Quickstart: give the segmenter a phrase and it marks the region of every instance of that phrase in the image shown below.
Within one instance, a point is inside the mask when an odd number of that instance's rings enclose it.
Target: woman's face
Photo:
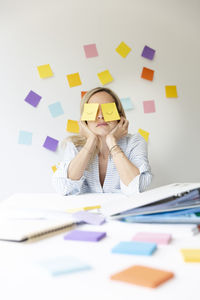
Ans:
[[[89,129],[95,134],[99,136],[105,136],[111,131],[115,128],[118,123],[118,121],[113,121],[105,122],[104,119],[101,108],[101,106],[100,104],[97,113],[96,120],[94,121],[87,121]],[[103,91],[102,92],[98,92],[93,95],[89,100],[88,103],[97,103],[102,104],[111,103],[115,102],[112,96],[109,94]]]

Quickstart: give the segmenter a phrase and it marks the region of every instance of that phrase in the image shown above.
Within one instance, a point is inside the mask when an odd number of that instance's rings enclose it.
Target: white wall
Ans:
[[[0,199],[16,192],[52,192],[51,179],[52,173],[51,166],[57,162],[62,154],[60,150],[55,153],[42,148],[45,137],[49,135],[61,141],[67,135],[66,128],[67,119],[79,119],[80,92],[101,85],[96,74],[108,68],[115,80],[107,86],[116,91],[120,97],[131,97],[135,109],[126,113],[130,123],[130,132],[135,133],[139,127],[150,132],[149,143],[149,157],[154,177],[152,187],[172,182],[191,181],[200,181],[200,170],[199,111],[200,107],[199,92],[199,60],[200,46],[199,35],[200,21],[199,14],[200,4],[199,0],[151,0],[125,0],[121,1],[111,0],[67,0],[41,1],[5,0],[0,2],[0,82],[1,90],[0,129],[1,155],[0,160]],[[33,132],[32,146],[18,145],[18,130],[25,130]],[[49,63],[54,73],[54,77],[43,80],[39,78],[36,66]],[[57,118],[52,118],[47,105],[60,100],[66,114]],[[23,100],[31,89],[42,96],[40,104],[35,109]],[[96,43],[100,57],[86,59],[82,45]],[[133,49],[126,59],[121,58],[114,50],[122,40]],[[80,72],[82,86],[69,88],[65,75]],[[139,77],[143,66],[155,69],[155,76],[152,83]],[[155,60],[150,61],[141,57],[141,51],[146,44],[156,50]],[[175,99],[166,99],[164,85],[176,85],[179,97]],[[156,113],[144,114],[142,104],[143,100],[155,100]]]

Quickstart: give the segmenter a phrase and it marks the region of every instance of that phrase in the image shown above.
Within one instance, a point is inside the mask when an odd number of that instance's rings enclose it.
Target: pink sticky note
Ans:
[[[96,44],[90,44],[82,46],[84,47],[85,54],[87,58],[95,57],[98,56],[97,47],[96,49]]]
[[[164,233],[160,233],[144,232],[138,232],[132,239],[133,241],[148,242],[153,242],[157,244],[168,244],[170,242],[171,238],[171,234]]]
[[[155,104],[154,100],[151,100],[147,101],[143,101],[143,105],[144,113],[151,113],[155,112]]]

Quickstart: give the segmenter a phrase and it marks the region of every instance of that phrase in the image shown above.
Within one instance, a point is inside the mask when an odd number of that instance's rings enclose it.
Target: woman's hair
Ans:
[[[80,118],[82,114],[84,109],[84,104],[89,102],[89,99],[95,94],[101,92],[105,92],[111,95],[116,105],[119,115],[124,117],[125,119],[126,117],[125,112],[123,108],[122,104],[118,96],[111,89],[103,87],[97,87],[92,89],[86,93],[81,101],[80,108]],[[68,141],[69,141],[73,142],[76,147],[82,147],[84,146],[86,142],[86,138],[79,134],[77,135],[70,136],[64,139],[62,143],[62,146],[65,147]]]

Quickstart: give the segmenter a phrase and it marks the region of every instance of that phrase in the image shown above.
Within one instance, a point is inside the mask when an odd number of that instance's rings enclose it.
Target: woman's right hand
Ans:
[[[79,123],[80,135],[86,137],[88,139],[92,139],[97,142],[98,138],[97,137],[88,127],[85,121],[80,121]]]

